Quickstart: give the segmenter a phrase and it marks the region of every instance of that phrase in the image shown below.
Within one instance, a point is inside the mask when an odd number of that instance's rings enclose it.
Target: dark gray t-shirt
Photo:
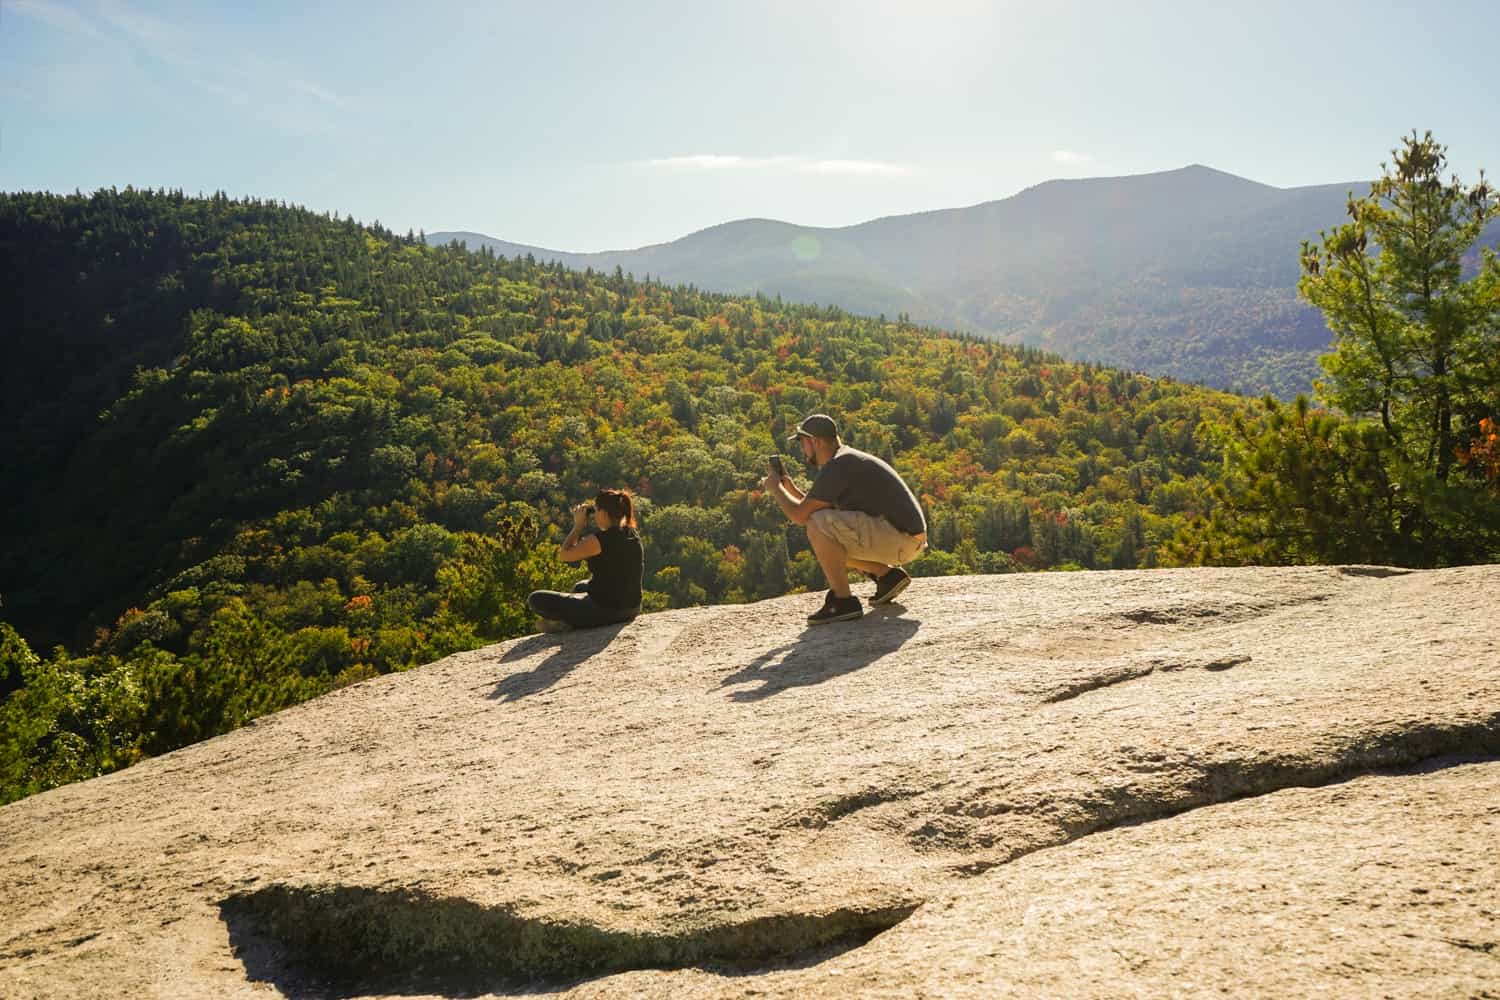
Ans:
[[[891,466],[878,457],[845,445],[840,447],[827,464],[820,469],[808,495],[813,498],[825,501],[840,509],[861,511],[876,516],[883,516],[897,529],[909,535],[925,534],[926,524],[920,505],[909,488]]]

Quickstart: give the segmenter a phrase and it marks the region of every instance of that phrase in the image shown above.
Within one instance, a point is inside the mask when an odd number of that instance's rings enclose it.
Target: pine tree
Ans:
[[[1348,200],[1349,222],[1321,235],[1321,246],[1303,245],[1301,295],[1322,311],[1336,338],[1334,352],[1321,360],[1330,378],[1318,386],[1321,399],[1352,415],[1377,415],[1395,447],[1411,466],[1431,472],[1439,481],[1447,480],[1459,445],[1455,419],[1471,420],[1474,431],[1495,388],[1500,340],[1500,260],[1487,249],[1477,275],[1464,279],[1464,260],[1500,207],[1482,173],[1477,184],[1467,188],[1456,176],[1445,182],[1446,150],[1428,134],[1407,136],[1365,198]]]
[[[1321,359],[1329,378],[1317,384],[1319,397],[1356,419],[1377,420],[1380,436],[1368,442],[1382,454],[1382,474],[1403,496],[1399,548],[1414,562],[1440,564],[1495,558],[1493,530],[1487,523],[1500,515],[1484,495],[1482,477],[1463,463],[1466,447],[1480,439],[1482,422],[1500,410],[1500,260],[1492,249],[1473,252],[1488,223],[1500,214],[1494,191],[1484,177],[1467,187],[1456,176],[1444,181],[1447,152],[1429,133],[1421,136],[1406,136],[1365,198],[1348,200],[1349,222],[1320,235],[1321,245],[1303,244],[1300,294],[1322,311],[1336,338],[1333,352]]]
[[[1222,442],[1232,474],[1213,490],[1218,504],[1207,524],[1184,534],[1174,547],[1190,561],[1209,564],[1424,563],[1429,555],[1400,532],[1400,525],[1410,522],[1411,500],[1388,475],[1384,434],[1378,426],[1359,424],[1313,408],[1304,395],[1288,408],[1268,396],[1263,399],[1264,415],[1258,422],[1235,416]]]

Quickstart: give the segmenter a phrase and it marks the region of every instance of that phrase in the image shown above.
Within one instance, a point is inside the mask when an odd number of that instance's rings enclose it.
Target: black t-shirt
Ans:
[[[642,542],[633,529],[616,525],[607,530],[595,531],[601,547],[600,554],[586,559],[591,575],[588,593],[598,604],[615,609],[638,608],[641,604],[644,566]]]
[[[860,511],[885,518],[897,529],[909,535],[924,534],[927,528],[920,505],[909,488],[891,466],[878,457],[845,445],[840,447],[826,465],[820,469],[808,495],[827,502],[839,509]]]

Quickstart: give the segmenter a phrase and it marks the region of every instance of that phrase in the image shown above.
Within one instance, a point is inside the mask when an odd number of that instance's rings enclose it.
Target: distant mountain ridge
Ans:
[[[473,232],[428,233],[429,243],[462,242],[508,256],[530,256],[576,269],[621,270],[716,291],[778,295],[791,300],[833,304],[863,314],[907,315],[920,322],[1032,344],[1072,357],[1249,392],[1288,395],[1308,389],[1331,337],[1318,312],[1297,301],[1298,247],[1344,219],[1347,197],[1367,194],[1368,181],[1281,189],[1198,164],[1171,171],[1133,176],[1047,181],[1004,199],[964,207],[880,218],[848,227],[820,228],[764,219],[731,221],[668,242],[629,250],[571,253],[507,242]]]

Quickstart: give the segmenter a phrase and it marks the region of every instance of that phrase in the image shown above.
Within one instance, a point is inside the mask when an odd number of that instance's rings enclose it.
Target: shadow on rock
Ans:
[[[515,701],[548,689],[573,669],[604,649],[625,628],[624,623],[557,634],[545,634],[532,637],[516,644],[502,658],[502,663],[528,657],[548,648],[554,651],[531,670],[512,674],[502,679],[488,697],[493,700]]]
[[[558,991],[596,977],[632,970],[700,967],[724,974],[755,974],[789,966],[806,967],[863,945],[910,916],[919,903],[893,900],[805,913],[777,913],[734,923],[629,932],[598,927],[583,921],[549,921],[525,917],[506,905],[486,907],[464,899],[440,897],[410,889],[384,890],[353,886],[298,887],[273,885],[223,899],[219,908],[233,948],[250,981],[268,983],[293,1000],[330,1000],[378,994],[467,996]]]
[[[807,627],[796,641],[768,650],[722,681],[721,688],[760,681],[761,687],[736,691],[729,695],[731,700],[741,702],[757,701],[793,687],[815,685],[862,668],[900,647],[916,632],[921,621],[903,617],[906,609],[900,604],[890,604],[870,611],[862,620]]]

